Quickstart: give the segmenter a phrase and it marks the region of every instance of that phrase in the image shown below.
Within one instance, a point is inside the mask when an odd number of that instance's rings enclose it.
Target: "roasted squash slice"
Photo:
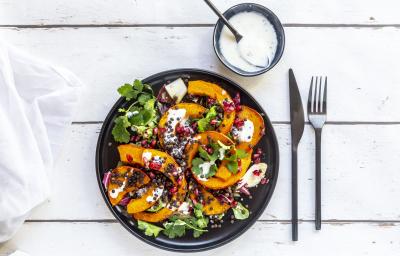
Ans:
[[[135,190],[149,183],[150,179],[144,172],[139,169],[128,166],[121,166],[116,168],[112,171],[113,175],[117,175],[114,181],[110,181],[107,190],[109,199],[112,205],[116,205],[123,199],[126,194]],[[129,180],[134,176],[137,181],[133,184],[129,184]]]
[[[223,101],[232,102],[230,95],[226,91],[216,84],[200,80],[196,80],[194,81],[188,81],[188,93],[192,95],[207,96],[211,98],[216,99],[219,104],[224,107]],[[233,124],[235,117],[235,112],[234,109],[231,113],[224,112],[224,116],[222,121],[217,130],[219,132],[225,134],[229,133]]]
[[[161,195],[163,190],[163,188],[159,188],[155,185],[151,185],[141,197],[133,199],[131,199],[127,206],[127,213],[132,214],[147,210],[155,204]]]
[[[207,191],[204,187],[200,186],[199,187],[199,196],[197,196],[193,193],[190,194],[190,198],[195,202],[199,202],[201,197],[204,201],[203,207],[203,211],[205,215],[216,215],[221,214],[227,211],[230,207],[230,205],[224,202],[220,202],[213,194]]]
[[[134,164],[138,164],[142,166],[147,166],[147,159],[154,157],[158,157],[164,160],[161,166],[157,171],[162,173],[169,178],[172,182],[177,188],[177,192],[172,196],[171,201],[166,207],[155,213],[145,212],[143,211],[132,214],[135,219],[150,222],[158,222],[164,220],[173,214],[178,206],[183,202],[186,194],[186,181],[183,173],[179,173],[178,177],[175,177],[170,171],[171,168],[179,171],[180,169],[179,165],[176,162],[170,155],[164,152],[158,150],[152,149],[147,149],[136,146],[129,144],[118,146],[121,161],[124,162]]]
[[[198,149],[200,145],[208,145],[212,142],[216,143],[219,141],[228,146],[235,144],[232,140],[223,134],[213,131],[208,131],[199,134],[195,136],[195,141],[192,143],[187,145],[186,147],[187,163],[188,167],[191,167],[192,160],[197,155]],[[226,161],[222,161],[222,162],[217,171],[215,176],[224,180],[228,179],[233,174],[226,168]]]
[[[252,137],[250,141],[248,142],[240,142],[244,148],[250,149],[256,146],[264,134],[265,132],[265,125],[263,117],[255,110],[249,107],[245,106],[241,106],[241,111],[237,112],[237,118],[241,119],[242,120],[248,120],[252,122],[254,127],[254,129]]]
[[[236,148],[244,150],[248,153],[246,157],[241,159],[241,170],[239,170],[236,174],[232,174],[229,178],[225,180],[214,176],[205,181],[204,180],[200,180],[196,175],[193,175],[194,177],[197,181],[199,183],[207,188],[215,190],[220,189],[226,188],[235,184],[243,177],[249,167],[251,163],[251,158],[252,152],[253,151],[248,149],[248,145],[244,144],[240,144],[236,146]]]
[[[161,145],[163,145],[163,131],[166,126],[166,123],[168,119],[169,110],[184,109],[186,110],[186,113],[185,118],[191,117],[192,118],[201,118],[206,111],[207,109],[200,105],[195,103],[180,103],[173,106],[166,112],[163,115],[160,119],[158,126],[160,128],[158,133],[158,137],[160,141]]]

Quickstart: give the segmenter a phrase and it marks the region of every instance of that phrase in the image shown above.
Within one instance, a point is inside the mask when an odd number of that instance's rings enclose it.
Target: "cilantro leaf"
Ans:
[[[140,93],[141,92],[142,92],[144,86],[141,80],[135,79],[133,83],[133,88]]]
[[[239,202],[238,203],[234,208],[232,208],[235,218],[240,220],[247,219],[249,216],[249,210],[245,207]]]
[[[142,105],[145,105],[147,101],[148,101],[154,97],[150,94],[146,93],[142,93],[138,98],[138,102]]]
[[[164,229],[163,233],[169,237],[170,238],[182,237],[185,234],[186,230],[186,223],[182,220],[178,219],[172,222],[166,222],[163,224],[165,229]]]
[[[196,205],[195,203],[193,210],[194,210],[194,214],[196,218],[200,218],[204,216],[203,215],[202,208],[203,208],[202,204],[198,203]]]
[[[204,160],[200,158],[194,158],[192,161],[192,167],[193,171],[197,176],[201,175],[202,171],[200,167],[199,167],[203,162],[204,164]]]
[[[218,113],[217,111],[217,107],[216,106],[212,106],[209,110],[204,118],[198,120],[197,122],[198,126],[198,130],[201,132],[203,132],[211,129],[210,121],[216,117]]]
[[[244,158],[248,156],[248,154],[246,153],[247,152],[241,149],[236,149],[236,152],[237,158]]]
[[[127,129],[131,124],[126,116],[119,116],[114,120],[115,124],[112,130],[112,134],[114,138],[115,141],[123,143],[128,143],[130,139],[130,134],[128,130]]]
[[[238,162],[236,161],[228,161],[227,165],[226,165],[228,169],[231,173],[236,174],[238,170]]]
[[[157,236],[159,235],[160,231],[164,230],[164,229],[155,225],[139,220],[138,221],[138,228],[145,231],[145,235],[150,236],[158,237]]]
[[[121,96],[125,97],[128,102],[130,100],[137,97],[140,92],[133,89],[132,85],[128,84],[124,84],[124,85],[118,88],[117,90]]]

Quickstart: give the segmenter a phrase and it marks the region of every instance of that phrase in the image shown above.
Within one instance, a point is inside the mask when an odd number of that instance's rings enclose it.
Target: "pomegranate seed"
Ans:
[[[209,147],[208,149],[207,147],[207,152],[208,154],[212,154],[213,153],[213,149]]]
[[[236,105],[235,110],[236,111],[238,112],[241,111],[242,108],[241,105]]]
[[[160,133],[161,134],[162,134],[166,132],[166,128],[160,128],[158,129]]]
[[[237,117],[234,121],[234,125],[238,128],[242,127],[244,124],[244,120],[242,120],[238,118]]]
[[[151,144],[150,144],[153,149],[156,145],[157,142],[154,138],[151,142]]]
[[[158,133],[158,127],[154,127],[156,128],[153,128],[153,134],[157,135]]]
[[[254,160],[255,165],[256,164],[259,164],[261,162],[260,158],[258,158]]]
[[[238,203],[236,202],[238,201],[232,201],[231,204],[232,207],[236,207]]]
[[[152,180],[153,179],[155,178],[155,174],[153,172],[149,172],[148,174]]]
[[[177,187],[173,186],[175,187],[173,187],[168,191],[172,194],[175,194],[177,191],[178,190]]]
[[[184,127],[180,125],[179,124],[176,128],[176,133],[181,134],[185,132],[185,127]]]
[[[253,173],[255,176],[260,176],[261,172],[260,170],[254,170]]]
[[[146,140],[142,140],[141,143],[141,144],[144,148],[147,144],[147,141]]]
[[[261,155],[263,152],[261,148],[257,148],[257,149],[256,153]]]
[[[215,125],[219,122],[215,119],[212,119],[210,122],[211,125]]]
[[[233,101],[236,106],[239,105],[240,105],[240,94],[238,93],[236,93],[235,98],[234,96]]]
[[[155,161],[151,162],[150,161],[149,168],[156,170],[160,170],[161,166],[161,164],[157,162],[153,162]]]
[[[257,153],[253,155],[253,159],[255,159],[260,158],[260,154],[258,153]]]
[[[191,125],[192,129],[196,130],[197,128],[197,122],[193,122]]]
[[[263,178],[262,178],[260,182],[261,184],[265,184],[269,183],[269,179],[266,179],[265,177]]]
[[[199,190],[197,188],[194,190],[194,193],[197,197],[199,194]]]
[[[132,162],[133,161],[133,157],[131,155],[127,154],[126,153],[126,158],[128,162]]]
[[[136,140],[137,135],[136,137],[136,135],[132,135],[130,139],[131,142],[135,142]]]
[[[237,160],[239,168],[241,165],[241,159],[239,158]]]

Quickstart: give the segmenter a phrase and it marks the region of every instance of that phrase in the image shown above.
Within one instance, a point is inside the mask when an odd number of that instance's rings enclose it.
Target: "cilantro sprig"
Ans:
[[[170,221],[164,223],[164,228],[163,233],[171,238],[181,237],[185,235],[187,230],[193,230],[193,237],[197,238],[204,233],[209,231],[206,228],[208,224],[209,220],[203,215],[202,210],[202,205],[197,203],[194,207],[194,216],[184,216],[186,217],[178,216],[173,216],[169,219]]]
[[[119,112],[124,114],[117,117],[114,121],[115,124],[112,131],[113,136],[115,141],[122,143],[128,143],[131,135],[129,129],[136,132],[141,135],[152,136],[152,128],[156,126],[158,115],[155,106],[156,101],[151,86],[147,84],[143,84],[140,80],[136,80],[131,84],[125,84],[118,88],[118,93],[128,101],[135,101],[126,109],[120,107]]]
[[[168,222],[164,222],[163,227],[161,227],[139,220],[138,221],[138,228],[144,231],[146,236],[152,236],[157,237],[161,231],[167,236],[172,239],[172,238],[181,237],[185,235],[188,230],[193,230],[193,237],[197,238],[204,233],[208,232],[207,227],[209,222],[208,218],[203,215],[201,203],[194,206],[194,216],[185,216],[175,215],[170,217]]]

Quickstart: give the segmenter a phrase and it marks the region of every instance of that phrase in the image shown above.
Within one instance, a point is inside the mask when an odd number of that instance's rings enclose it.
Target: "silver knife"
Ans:
[[[289,82],[290,104],[290,119],[291,123],[292,159],[292,240],[297,242],[298,238],[298,178],[297,153],[298,145],[303,134],[304,128],[304,113],[301,98],[295,77],[292,69],[289,69]]]

